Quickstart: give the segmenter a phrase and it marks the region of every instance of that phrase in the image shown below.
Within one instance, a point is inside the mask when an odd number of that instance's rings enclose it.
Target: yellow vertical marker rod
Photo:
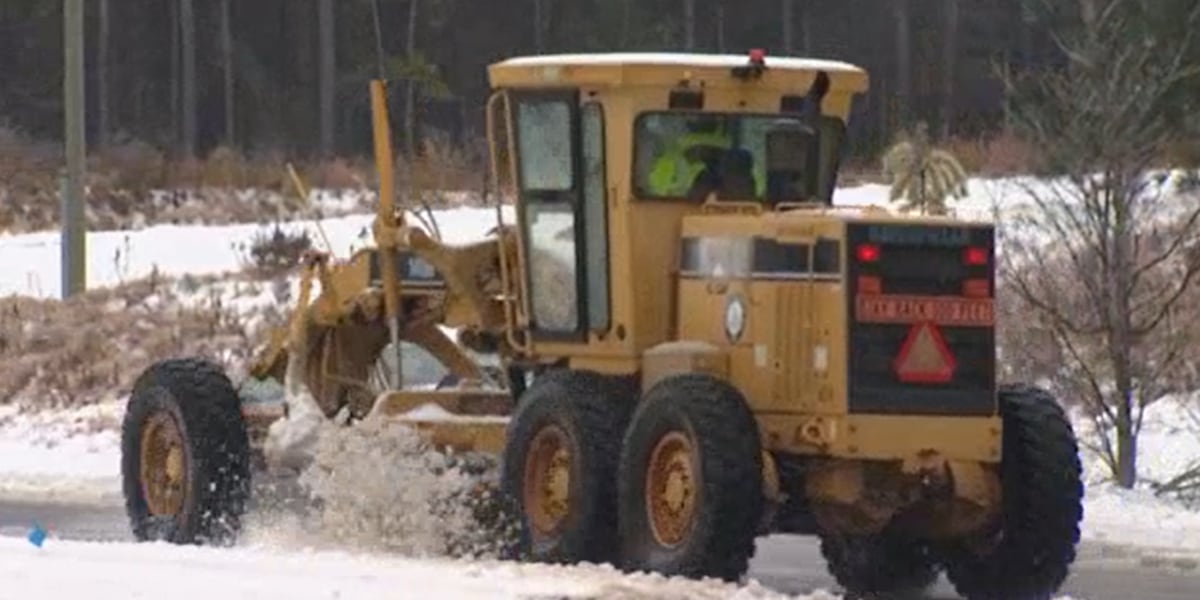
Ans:
[[[379,199],[377,218],[390,226],[396,217],[394,208],[394,161],[391,143],[391,132],[389,122],[385,84],[382,80],[372,80],[370,84],[375,152],[379,179]],[[382,245],[384,240],[375,240]],[[401,224],[404,216],[400,215]]]
[[[394,162],[391,143],[391,137],[384,82],[377,79],[371,81],[370,86],[375,154],[379,183],[377,213],[373,229],[378,251],[381,279],[383,287],[385,310],[391,340],[396,356],[394,374],[395,378],[390,387],[397,389],[403,385],[401,364],[399,288],[400,282],[396,275],[396,265],[397,229],[404,225],[403,213],[396,214],[394,199]]]

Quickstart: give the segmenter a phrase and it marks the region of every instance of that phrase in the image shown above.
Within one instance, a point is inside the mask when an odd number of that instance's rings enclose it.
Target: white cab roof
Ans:
[[[593,53],[589,54],[565,54],[518,57],[502,61],[497,65],[520,67],[571,66],[658,65],[727,68],[747,65],[749,54],[650,53]],[[767,68],[790,70],[817,70],[860,73],[864,72],[860,67],[845,62],[821,59],[794,57],[774,57],[766,54],[764,61]]]

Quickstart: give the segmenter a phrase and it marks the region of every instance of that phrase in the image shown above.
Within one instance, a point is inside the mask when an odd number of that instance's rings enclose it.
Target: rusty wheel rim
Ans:
[[[696,501],[697,479],[694,467],[692,443],[684,433],[675,431],[667,434],[661,438],[652,450],[646,474],[645,489],[645,502],[651,531],[658,543],[669,548],[682,542],[694,518]]]
[[[551,534],[558,530],[568,514],[570,497],[570,466],[571,456],[567,436],[561,428],[555,425],[548,425],[540,430],[532,440],[526,458],[524,472],[523,497],[525,509],[533,528],[542,535]]]
[[[142,431],[140,443],[140,477],[143,494],[150,514],[156,516],[174,515],[181,512],[185,490],[185,453],[182,434],[176,420],[167,412],[157,412],[149,417]]]

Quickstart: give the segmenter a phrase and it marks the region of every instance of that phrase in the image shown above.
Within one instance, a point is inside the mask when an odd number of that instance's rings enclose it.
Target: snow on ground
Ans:
[[[339,519],[321,524],[337,530],[338,535],[307,537],[303,527],[268,509],[248,515],[246,534],[237,548],[211,548],[150,544],[78,542],[56,538],[52,522],[49,537],[40,549],[23,538],[0,536],[0,598],[22,598],[51,591],[59,597],[124,598],[156,598],[166,585],[179,600],[220,598],[352,599],[395,595],[396,590],[418,589],[422,598],[584,598],[639,599],[761,599],[832,600],[841,597],[820,591],[802,596],[781,595],[752,580],[743,585],[620,572],[608,565],[557,566],[483,560],[441,558],[431,538],[441,535],[462,517],[451,512],[435,520],[395,508],[429,496],[422,489],[438,490],[433,475],[423,471],[381,477],[382,473],[396,474],[393,452],[363,462],[363,450],[342,441],[330,449],[357,456],[352,466],[314,483]],[[7,410],[0,421],[0,498],[53,502],[88,502],[119,503],[119,457],[117,436],[112,429],[94,433],[98,421],[110,424],[120,418],[120,407],[104,406],[88,411],[31,416]],[[38,494],[38,485],[46,486],[47,493]]]
[[[1192,394],[1164,397],[1147,407],[1143,417],[1143,428],[1139,435],[1138,462],[1139,475],[1142,479],[1164,482],[1200,464],[1200,391]],[[1090,482],[1097,483],[1108,476],[1107,468],[1096,452],[1085,452],[1085,474]],[[1095,435],[1094,425],[1079,418],[1079,435],[1091,438]]]
[[[1148,482],[1164,482],[1191,468],[1200,467],[1200,392],[1188,395],[1167,396],[1147,407],[1138,441],[1138,461],[1139,485],[1132,491],[1112,485],[1110,471],[1098,454],[1087,449],[1082,452],[1087,490],[1084,525],[1084,539],[1113,544],[1133,546],[1165,552],[1200,553],[1200,511],[1190,510],[1172,499],[1155,496]],[[1078,418],[1077,431],[1080,436],[1093,438],[1094,426]]]
[[[558,566],[493,562],[479,562],[352,555],[347,553],[278,551],[266,548],[219,549],[151,544],[91,543],[52,540],[37,549],[21,538],[0,537],[0,595],[6,598],[44,597],[49,590],[59,597],[118,598],[158,598],[166,588],[176,600],[284,598],[291,600],[343,600],[401,596],[490,600],[544,598],[671,599],[758,599],[833,600],[839,597],[823,592],[802,596],[785,596],[753,583],[744,586],[640,574],[625,575],[607,566]]]
[[[1157,497],[1150,491],[1143,489],[1126,490],[1110,484],[1098,484],[1087,487],[1083,535],[1085,540],[1115,545],[1136,547],[1141,550],[1159,553],[1196,555],[1200,553],[1200,512],[1188,510],[1169,500]]]
[[[0,497],[45,502],[78,503],[107,503],[121,499],[120,480],[119,424],[124,408],[121,403],[107,403],[57,413],[35,414],[21,414],[12,406],[0,406]]]

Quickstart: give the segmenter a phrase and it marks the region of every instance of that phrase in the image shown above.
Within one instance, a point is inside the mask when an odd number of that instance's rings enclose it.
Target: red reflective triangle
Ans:
[[[900,381],[907,383],[945,383],[950,381],[956,366],[956,362],[939,330],[934,323],[926,321],[913,324],[893,363],[893,369]]]

